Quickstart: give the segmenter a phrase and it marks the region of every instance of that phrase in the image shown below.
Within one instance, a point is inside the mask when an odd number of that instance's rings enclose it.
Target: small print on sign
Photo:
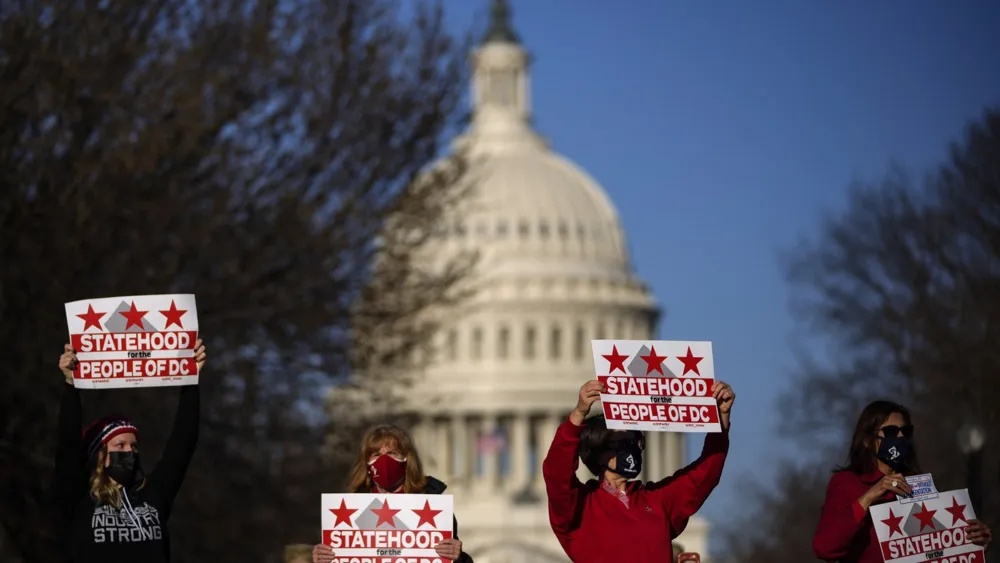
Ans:
[[[453,497],[449,495],[393,494],[324,494],[321,498],[321,521],[323,529],[323,543],[333,549],[335,556],[334,562],[343,563],[451,563],[438,556],[434,547],[453,536]]]
[[[624,430],[690,432],[721,432],[718,408],[711,391],[715,381],[711,342],[611,340],[593,340],[592,345],[596,376],[605,386],[606,392],[601,394],[601,402],[608,428]]]
[[[194,357],[195,345],[198,339],[198,320],[195,296],[190,294],[117,297],[83,300],[65,304],[71,346],[76,351],[78,364],[74,372],[74,386],[83,389],[95,389],[190,385],[197,385],[199,373]]]
[[[870,512],[885,563],[909,563],[918,561],[968,563],[985,563],[984,549],[971,543],[965,532],[970,522],[976,518],[967,490],[940,492],[937,497],[909,503],[903,503],[898,501],[872,506]]]
[[[909,495],[896,495],[899,502],[903,504],[911,503],[934,498],[938,498],[939,494],[935,486],[931,474],[923,474],[919,475],[909,476],[905,478],[913,492]]]

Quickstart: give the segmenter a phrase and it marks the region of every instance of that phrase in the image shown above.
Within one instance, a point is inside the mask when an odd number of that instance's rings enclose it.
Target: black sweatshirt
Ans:
[[[174,501],[195,449],[198,437],[200,405],[199,386],[183,386],[173,428],[157,468],[147,474],[144,487],[126,489],[127,502],[120,510],[106,504],[99,505],[90,495],[89,481],[91,468],[82,463],[83,454],[80,391],[67,384],[61,403],[59,419],[59,434],[52,491],[59,535],[64,540],[69,560],[75,563],[140,563],[165,563],[169,561],[169,539],[167,524]]]

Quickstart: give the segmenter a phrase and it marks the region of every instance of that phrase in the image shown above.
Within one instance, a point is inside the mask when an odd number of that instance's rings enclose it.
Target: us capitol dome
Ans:
[[[558,153],[531,126],[529,56],[511,25],[507,1],[493,0],[488,31],[471,56],[473,119],[454,144],[470,155],[468,177],[476,179],[471,193],[434,248],[441,255],[476,248],[481,254],[474,273],[477,292],[438,334],[434,359],[409,393],[418,422],[412,430],[428,473],[444,480],[454,498],[460,538],[477,563],[535,563],[568,561],[549,525],[541,465],[557,427],[574,406],[580,385],[594,377],[590,339],[654,339],[660,312],[650,291],[633,270],[624,233],[614,205],[602,187],[582,169]],[[685,459],[682,434],[649,432],[642,479],[661,479],[683,466]],[[706,554],[707,523],[695,515],[678,541],[687,550]],[[584,481],[593,477],[582,466],[578,476]]]

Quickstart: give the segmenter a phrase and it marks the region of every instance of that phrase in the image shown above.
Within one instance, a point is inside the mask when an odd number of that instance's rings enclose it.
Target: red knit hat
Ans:
[[[102,446],[106,444],[114,437],[125,433],[134,433],[138,438],[138,430],[131,420],[119,415],[111,415],[95,421],[84,430],[82,438],[82,444],[85,450],[87,459],[92,458]]]

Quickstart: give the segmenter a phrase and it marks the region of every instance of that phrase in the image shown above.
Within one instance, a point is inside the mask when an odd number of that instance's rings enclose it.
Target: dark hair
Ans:
[[[607,429],[604,415],[597,415],[586,419],[580,434],[580,441],[578,449],[578,454],[583,463],[592,474],[599,478],[603,475],[605,466],[615,454],[608,446],[613,435],[621,431]],[[637,431],[629,431],[642,438],[642,433]]]
[[[877,467],[876,452],[874,448],[874,443],[880,427],[892,414],[899,413],[903,418],[905,424],[912,424],[909,410],[901,404],[886,400],[876,400],[867,405],[862,411],[856,423],[851,442],[846,465],[835,468],[835,471],[848,471],[858,474],[863,474],[873,471]],[[920,473],[915,447],[907,464],[912,472]]]

